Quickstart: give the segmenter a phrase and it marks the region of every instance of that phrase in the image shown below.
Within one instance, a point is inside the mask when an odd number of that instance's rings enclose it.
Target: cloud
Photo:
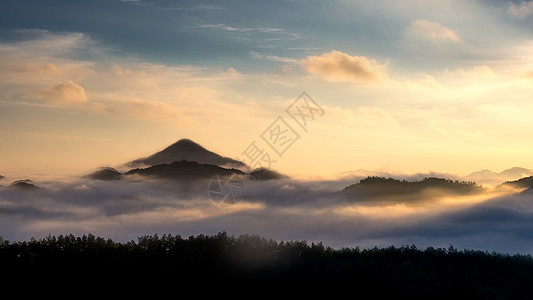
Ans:
[[[519,4],[510,4],[508,9],[507,12],[510,16],[517,18],[525,18],[531,15],[533,15],[533,1],[523,1]]]
[[[386,69],[386,65],[379,64],[377,61],[363,56],[352,56],[337,50],[334,50],[328,53],[325,53],[319,56],[308,56],[307,58],[300,61],[302,68],[313,75],[317,75],[328,81],[339,82],[374,82],[387,79]]]
[[[366,247],[411,244],[421,247],[429,245],[436,247],[452,245],[462,248],[530,253],[533,245],[531,241],[532,215],[529,195],[500,196],[489,192],[475,197],[447,197],[440,194],[426,194],[435,201],[428,203],[410,204],[408,199],[396,198],[397,204],[362,204],[353,199],[348,201],[335,198],[332,193],[355,181],[301,181],[288,179],[276,181],[259,182],[245,181],[245,197],[235,206],[223,208],[215,206],[207,196],[208,181],[200,181],[186,186],[179,183],[145,179],[127,180],[109,182],[77,178],[61,182],[55,181],[35,182],[45,189],[30,193],[14,189],[0,188],[0,225],[3,229],[2,235],[5,239],[16,240],[71,233],[78,235],[90,233],[123,241],[134,239],[139,235],[170,232],[187,236],[191,234],[212,234],[223,230],[231,234],[254,233],[279,240],[292,240],[322,241],[333,247],[356,246]]]
[[[474,66],[467,68],[461,68],[457,69],[457,72],[462,75],[477,77],[490,77],[495,75],[496,73],[493,69],[485,65],[480,65],[482,66]]]
[[[438,81],[432,76],[428,74],[422,74],[422,78],[418,79],[414,79],[403,82],[401,84],[409,87],[416,90],[427,89],[443,89],[444,85]]]
[[[265,55],[258,53],[254,51],[251,51],[250,54],[252,58],[257,59],[263,59],[272,61],[276,62],[291,63],[298,63],[298,60],[292,58],[284,57],[273,55]]]
[[[434,41],[441,41],[458,43],[462,40],[455,31],[444,26],[439,23],[421,19],[412,22],[407,29],[406,33],[408,37],[415,39],[422,39]]]
[[[95,45],[97,43],[85,34],[78,32],[68,32],[60,33],[37,29],[20,29],[12,31],[24,38],[24,40],[0,46],[0,50],[5,50],[18,48],[21,49],[23,54],[30,53],[36,56],[43,57],[41,56],[55,57],[66,54],[70,54],[74,52],[82,53],[86,51],[90,52],[96,50]]]
[[[14,42],[0,42],[0,84],[3,88],[4,95],[16,86],[31,86],[31,90],[38,86],[42,86],[44,82],[66,81],[71,80],[75,82],[84,78],[88,75],[94,74],[94,62],[72,59],[72,53],[77,53],[78,58],[87,53],[95,53],[100,52],[94,41],[81,33],[53,33],[43,30],[16,30],[12,32],[22,39]]]
[[[131,98],[133,99],[122,100],[107,106],[107,111],[120,114],[127,115],[132,117],[150,119],[167,121],[172,120],[181,122],[186,119],[186,116],[177,108],[167,103],[161,101],[140,99],[138,98]]]
[[[263,33],[284,33],[285,30],[283,28],[267,27],[236,27],[223,24],[203,24],[195,26],[196,28],[217,29],[225,31],[234,32],[251,32],[251,31]]]
[[[41,66],[33,64],[27,64],[25,68],[23,69],[29,73],[35,73],[41,75],[53,75],[60,74],[61,72],[58,67],[53,64],[49,63]]]
[[[42,90],[36,91],[32,91],[26,94],[26,97],[42,100],[46,102],[51,104],[62,105],[76,105],[85,104],[89,101],[86,93],[84,89],[79,85],[71,81],[65,82],[58,81],[54,86]]]
[[[218,73],[221,75],[221,79],[238,80],[244,79],[244,75],[232,67],[229,67],[225,70]]]
[[[196,27],[199,28],[206,28],[219,29],[224,31],[237,32],[246,32],[254,30],[253,28],[249,28],[249,27],[244,28],[234,27],[223,24],[202,24]]]

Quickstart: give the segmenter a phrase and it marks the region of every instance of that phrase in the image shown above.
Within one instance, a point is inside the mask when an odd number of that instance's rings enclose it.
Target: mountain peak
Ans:
[[[206,149],[197,143],[189,139],[181,139],[169,146],[162,151],[168,150],[179,151],[207,151]]]
[[[519,167],[512,167],[514,168],[507,169],[499,173],[502,175],[506,175],[519,177],[523,177],[523,175],[531,175],[531,170],[525,168]]]
[[[210,164],[223,167],[227,166],[239,168],[245,166],[245,164],[239,161],[226,157],[221,156],[208,150],[197,143],[189,139],[181,139],[161,151],[147,157],[138,159],[128,163],[127,165],[131,167],[146,166],[153,166],[161,164],[171,164],[176,161],[180,161],[184,160],[189,161],[195,161],[202,164]]]
[[[109,167],[103,167],[98,170],[88,175],[84,176],[84,177],[92,179],[105,180],[119,180],[121,177],[121,173],[116,170],[116,169]]]

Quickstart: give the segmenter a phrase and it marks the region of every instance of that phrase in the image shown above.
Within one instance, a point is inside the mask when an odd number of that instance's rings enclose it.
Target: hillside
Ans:
[[[465,195],[483,192],[484,188],[473,182],[456,181],[440,178],[428,178],[418,181],[409,181],[390,178],[378,177],[368,177],[361,180],[357,183],[349,186],[340,191],[340,195],[351,199],[360,201],[369,200],[375,200],[376,198],[399,197],[404,197],[409,196],[409,199],[416,200],[418,196],[425,198],[432,193],[439,193],[455,195]]]
[[[513,181],[509,181],[502,184],[498,187],[509,187],[521,189],[533,189],[533,176],[528,177],[523,178]]]
[[[122,176],[122,174],[115,169],[106,167],[85,176],[84,177],[92,179],[103,180],[120,180]]]
[[[161,164],[146,168],[141,168],[133,169],[125,173],[125,175],[138,175],[159,178],[184,180],[185,181],[206,178],[210,178],[214,176],[244,175],[247,174],[237,169],[228,169],[209,164],[203,164],[193,161],[184,161],[176,161],[170,164]]]

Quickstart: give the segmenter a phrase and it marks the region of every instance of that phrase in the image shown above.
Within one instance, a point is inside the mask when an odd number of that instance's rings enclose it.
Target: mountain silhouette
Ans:
[[[500,174],[487,169],[483,169],[485,170],[476,171],[464,177],[465,178],[471,178],[484,177],[495,176],[499,176]]]
[[[92,179],[103,180],[117,180],[121,179],[122,174],[115,169],[113,168],[105,167],[88,175],[84,176],[84,177]]]
[[[500,173],[501,176],[507,177],[515,179],[522,178],[524,177],[533,175],[533,171],[525,168],[518,167],[514,167],[509,169],[508,169],[501,172]]]
[[[5,177],[1,175],[0,176],[0,180],[6,179],[5,178]]]
[[[533,171],[525,168],[517,167],[512,167],[514,168],[507,169],[499,173],[491,171],[487,169],[479,171],[474,172],[462,178],[462,180],[467,181],[474,181],[481,184],[485,184],[495,186],[499,185],[505,182],[517,180],[524,177],[533,175]]]
[[[484,191],[483,187],[478,185],[474,182],[454,181],[449,179],[429,177],[419,181],[412,181],[400,180],[392,178],[376,177],[368,177],[361,180],[357,183],[349,186],[340,191],[339,194],[353,200],[363,201],[368,200],[374,200],[379,198],[398,197],[409,196],[402,199],[405,200],[420,200],[427,199],[428,195],[423,192],[456,195],[466,195]]]
[[[126,164],[127,166],[132,167],[154,166],[164,164],[171,164],[176,161],[180,161],[184,160],[189,161],[195,161],[201,164],[209,164],[221,167],[241,168],[246,166],[244,163],[227,157],[224,157],[206,149],[200,145],[188,139],[181,139],[163,150],[147,157],[134,160]]]
[[[497,187],[509,187],[521,189],[533,190],[533,176],[528,176],[530,177],[525,177],[518,180],[512,181],[508,181],[504,183]]]
[[[25,191],[33,191],[42,189],[33,184],[33,183],[30,179],[26,179],[24,180],[18,180],[12,183],[9,187],[15,189],[17,189]]]
[[[276,180],[289,178],[288,176],[266,168],[258,168],[250,173],[252,179],[257,180],[266,180],[264,181],[271,180]]]
[[[160,164],[145,168],[141,168],[133,169],[125,173],[125,175],[138,175],[158,178],[171,179],[176,179],[186,181],[201,179],[206,178],[211,178],[215,176],[246,175],[247,174],[237,169],[229,169],[210,164],[202,164],[195,161],[189,161],[184,160],[180,161],[176,161],[170,164]]]
[[[460,177],[449,173],[433,172],[422,173],[408,174],[403,174],[393,173],[382,171],[374,171],[362,169],[360,169],[353,171],[347,171],[337,174],[336,177],[342,180],[346,179],[353,180],[357,181],[369,177],[375,177],[394,178],[402,180],[412,181],[416,181],[421,180],[425,178],[445,178],[453,180],[457,180],[461,179]]]

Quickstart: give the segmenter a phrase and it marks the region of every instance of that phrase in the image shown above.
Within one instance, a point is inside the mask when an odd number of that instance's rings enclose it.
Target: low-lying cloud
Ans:
[[[181,234],[185,236],[192,234],[212,234],[223,231],[233,234],[252,233],[279,240],[295,240],[322,241],[334,247],[357,246],[365,247],[412,244],[422,247],[431,246],[446,247],[453,243],[454,247],[516,253],[530,253],[533,246],[531,235],[533,227],[532,193],[500,194],[492,192],[466,196],[453,196],[425,193],[431,201],[411,202],[408,195],[403,199],[395,198],[395,203],[385,202],[362,202],[355,198],[338,197],[335,193],[346,184],[346,180],[317,181],[301,181],[289,179],[262,182],[244,181],[245,190],[243,199],[235,205],[220,208],[209,199],[208,180],[185,185],[177,182],[156,180],[142,180],[136,179],[113,181],[78,179],[67,182],[40,182],[36,184],[44,188],[33,192],[9,188],[0,188],[0,236],[10,240],[22,240],[49,235],[91,233],[121,241],[128,241],[144,234],[163,233]]]

